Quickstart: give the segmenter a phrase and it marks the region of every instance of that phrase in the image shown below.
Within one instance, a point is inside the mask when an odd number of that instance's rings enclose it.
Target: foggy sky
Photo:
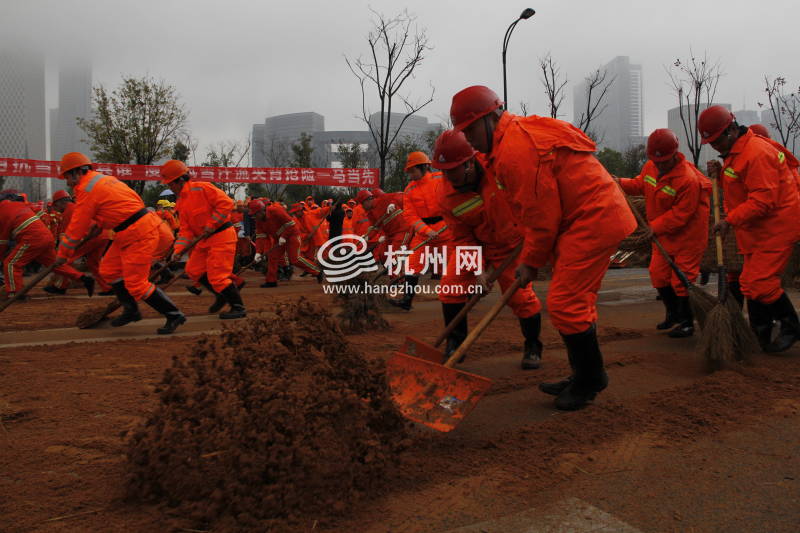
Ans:
[[[423,97],[431,84],[436,88],[435,101],[419,113],[435,120],[447,115],[452,94],[469,85],[486,83],[502,95],[500,48],[505,29],[525,7],[533,7],[538,14],[517,26],[508,52],[510,110],[518,110],[520,100],[528,101],[530,113],[547,114],[536,58],[550,51],[570,80],[562,119],[572,120],[572,86],[595,68],[622,54],[643,66],[644,134],[666,125],[666,110],[677,105],[664,68],[678,57],[687,58],[690,49],[720,61],[725,75],[720,82],[716,101],[733,104],[733,109],[756,109],[763,97],[763,74],[782,74],[796,87],[800,82],[796,56],[800,49],[796,23],[800,15],[800,1],[768,0],[756,3],[737,0],[605,1],[533,0],[529,1],[421,0],[401,2],[349,0],[238,0],[218,1],[196,0],[78,1],[4,0],[0,16],[0,46],[39,47],[46,55],[50,74],[64,53],[88,54],[92,62],[94,82],[114,87],[122,75],[152,75],[176,86],[190,113],[189,129],[202,148],[215,141],[247,138],[252,125],[271,115],[313,110],[325,116],[327,129],[365,129],[359,118],[361,101],[359,85],[344,63],[344,57],[369,53],[365,37],[371,27],[370,7],[389,16],[406,7],[427,31],[432,49],[405,90],[408,95]],[[48,108],[57,105],[54,76],[48,76]]]

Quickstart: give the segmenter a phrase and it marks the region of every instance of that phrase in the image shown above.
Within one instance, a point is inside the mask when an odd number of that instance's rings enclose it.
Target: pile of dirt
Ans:
[[[321,307],[301,298],[298,303],[281,305],[276,310],[277,318],[252,318],[224,331],[220,336],[200,339],[189,354],[175,357],[158,390],[161,402],[143,425],[131,436],[128,457],[131,467],[130,494],[138,499],[161,501],[178,508],[177,513],[204,525],[262,528],[299,519],[299,515],[316,518],[343,511],[362,496],[380,489],[385,468],[394,462],[396,453],[409,445],[406,425],[391,401],[382,362],[369,362],[349,345],[331,317]]]

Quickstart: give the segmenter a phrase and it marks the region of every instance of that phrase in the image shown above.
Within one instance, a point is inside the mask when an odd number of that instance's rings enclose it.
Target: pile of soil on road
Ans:
[[[396,452],[409,445],[406,424],[390,399],[382,361],[369,362],[349,345],[331,317],[321,307],[301,298],[299,302],[277,307],[277,318],[250,318],[216,336],[200,340],[189,354],[175,357],[159,388],[160,403],[141,428],[132,433],[128,457],[131,468],[129,491],[132,497],[177,506],[176,513],[200,524],[221,527],[267,527],[288,522],[340,513],[361,497],[380,489],[384,470],[394,462]]]

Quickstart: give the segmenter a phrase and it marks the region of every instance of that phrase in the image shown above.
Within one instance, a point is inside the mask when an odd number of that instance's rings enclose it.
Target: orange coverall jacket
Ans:
[[[288,240],[289,236],[299,236],[300,234],[295,221],[282,206],[276,203],[273,203],[266,207],[266,219],[256,221],[256,252],[262,254],[277,243],[279,238],[283,237]]]
[[[620,185],[627,194],[645,196],[646,214],[648,222],[658,240],[670,255],[702,254],[707,247],[710,204],[711,182],[691,163],[682,154],[678,153],[680,162],[668,173],[659,177],[658,170],[652,161],[647,161],[638,176],[632,179],[620,179]]]
[[[735,230],[738,248],[744,254],[760,251],[777,251],[790,247],[800,239],[800,201],[794,177],[788,163],[786,154],[767,140],[748,131],[736,141],[723,163],[721,177],[727,221]]]
[[[566,122],[556,119],[535,116],[519,117],[506,112],[502,116],[494,132],[493,148],[488,161],[500,184],[507,189],[524,231],[525,244],[522,253],[524,263],[536,268],[544,266],[555,253],[563,261],[572,262],[614,248],[628,235],[634,231],[637,225],[624,197],[610,175],[593,155],[596,145],[583,132]]]
[[[309,242],[311,246],[316,248],[320,247],[326,242],[327,238],[326,218],[330,211],[330,207],[315,207],[315,208],[304,211],[301,220],[306,234],[302,238],[304,243]]]
[[[179,214],[180,228],[176,242],[174,255],[180,255],[185,247],[195,238],[201,235],[208,230],[213,230],[229,221],[231,212],[234,206],[234,201],[221,190],[209,182],[190,181],[185,184],[177,201],[176,208]]]
[[[442,228],[445,224],[443,220],[428,223],[423,220],[435,217],[442,217],[441,209],[439,205],[440,190],[445,179],[441,172],[428,172],[418,180],[412,181],[405,187],[403,198],[404,214],[411,224],[415,232],[423,234],[430,234]],[[436,239],[438,243],[447,240],[449,236],[447,230]]]

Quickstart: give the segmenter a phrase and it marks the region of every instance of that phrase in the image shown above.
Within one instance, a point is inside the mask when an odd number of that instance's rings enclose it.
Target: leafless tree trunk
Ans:
[[[602,142],[603,132],[593,131],[591,128],[592,123],[601,116],[607,107],[605,100],[609,89],[615,80],[615,76],[608,79],[608,72],[604,69],[598,68],[589,75],[584,78],[585,84],[585,96],[586,100],[585,107],[581,112],[578,122],[578,127],[582,130],[590,137],[597,142]]]
[[[239,167],[250,150],[250,141],[238,142],[240,141],[227,140],[210,145],[207,150],[206,159],[201,166],[218,167]],[[230,182],[222,182],[218,184],[223,191],[231,197],[235,197],[239,189],[246,187],[246,183]]]
[[[523,116],[528,116],[528,103],[525,101],[520,101],[520,114]]]
[[[769,107],[772,117],[770,124],[778,133],[782,144],[794,153],[800,133],[800,88],[793,92],[786,94],[786,79],[780,75],[771,79],[765,75],[765,92],[768,97]],[[759,102],[760,108],[765,105]]]
[[[566,75],[562,74],[561,69],[553,59],[550,53],[538,60],[543,77],[541,79],[549,105],[550,118],[558,118],[559,114],[558,111],[564,100],[565,96],[564,91],[568,81]],[[526,107],[523,114],[527,115],[527,109]]]
[[[375,143],[380,163],[381,181],[382,187],[385,179],[387,158],[401,128],[408,118],[433,101],[434,88],[427,100],[414,102],[407,96],[400,94],[403,85],[413,76],[416,69],[424,59],[426,51],[430,50],[426,29],[417,27],[415,17],[404,11],[392,18],[387,18],[383,15],[372,10],[375,17],[373,30],[367,36],[370,53],[367,59],[360,57],[353,59],[345,57],[346,63],[360,84],[362,96],[362,117],[369,129]],[[374,90],[379,103],[378,121],[370,121],[367,101],[368,97]],[[392,114],[396,96],[404,106],[403,117],[395,127],[392,123]]]
[[[679,104],[678,109],[688,147],[693,159],[694,165],[698,165],[702,146],[700,137],[697,127],[697,121],[700,113],[713,102],[722,72],[719,62],[711,62],[705,52],[702,58],[696,57],[690,49],[689,60],[684,62],[679,57],[668,71]]]

